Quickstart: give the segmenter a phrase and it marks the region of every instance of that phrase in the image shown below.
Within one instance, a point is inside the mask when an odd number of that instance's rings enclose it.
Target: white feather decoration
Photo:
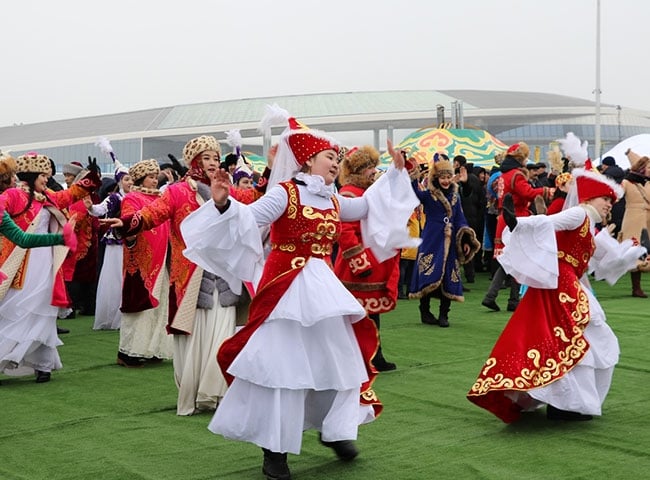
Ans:
[[[113,151],[112,147],[109,140],[105,137],[100,137],[95,141],[95,146],[99,147],[103,154],[109,155],[114,152]]]
[[[234,152],[238,148],[242,148],[243,140],[239,129],[232,129],[225,132],[226,136],[226,140],[228,144],[232,147]]]
[[[271,127],[276,126],[286,126],[288,121],[291,116],[288,111],[287,111],[276,104],[271,105],[266,105],[265,109],[265,113],[258,128],[259,132],[263,134],[271,134]]]
[[[588,143],[586,140],[580,144],[580,139],[572,132],[568,132],[565,139],[557,139],[560,145],[565,157],[569,158],[574,165],[579,166],[583,166],[589,157],[588,150]]]

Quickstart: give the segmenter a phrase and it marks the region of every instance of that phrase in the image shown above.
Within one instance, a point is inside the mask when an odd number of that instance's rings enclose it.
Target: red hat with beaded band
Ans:
[[[289,130],[288,143],[299,165],[304,165],[306,161],[318,153],[325,150],[332,149],[338,153],[339,148],[338,144],[322,132],[316,130],[312,130],[308,127],[291,116],[288,120],[289,124]]]
[[[339,143],[324,132],[309,128],[276,104],[266,106],[266,112],[260,123],[259,130],[266,136],[271,137],[271,127],[278,125],[285,125],[285,129],[281,134],[269,181],[269,188],[282,181],[290,179],[293,175],[297,174],[307,161],[315,155],[325,150],[334,150],[338,156],[339,148]]]

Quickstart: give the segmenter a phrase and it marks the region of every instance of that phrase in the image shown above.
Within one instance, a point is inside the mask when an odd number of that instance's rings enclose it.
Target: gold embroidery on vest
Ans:
[[[291,267],[292,269],[301,268],[306,264],[306,259],[303,257],[296,257],[291,260]]]
[[[577,259],[571,255],[566,253],[565,252],[560,250],[559,252],[558,250],[558,258],[561,259],[565,260],[566,262],[570,264],[574,267],[578,267],[580,263],[578,259]]]
[[[291,181],[285,185],[287,185],[288,200],[287,211],[287,217],[290,219],[295,219],[297,215],[298,207],[297,209],[298,202],[297,191],[295,186]]]

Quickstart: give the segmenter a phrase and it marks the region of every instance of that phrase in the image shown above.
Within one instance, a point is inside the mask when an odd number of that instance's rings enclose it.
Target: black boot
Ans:
[[[448,315],[450,310],[451,299],[443,296],[440,302],[439,312],[438,323],[440,327],[445,328],[449,327]]]
[[[431,296],[427,295],[421,298],[420,297],[420,302],[419,307],[421,318],[421,322],[426,324],[433,325],[439,324],[435,316],[431,313],[430,308],[430,302]]]
[[[379,334],[380,326],[380,314],[372,314],[368,316],[375,324],[378,332],[379,342],[378,348],[376,353],[372,360],[372,363],[376,370],[380,372],[387,371],[396,370],[396,364],[391,362],[386,361],[383,355],[381,345],[381,338]]]
[[[36,377],[36,383],[45,383],[50,381],[51,377],[51,372],[47,372],[38,370],[35,371]]]
[[[582,414],[575,412],[563,410],[559,409],[548,404],[546,414],[547,412],[547,419],[552,420],[577,421],[588,421],[593,419],[592,415],[588,415]]]
[[[333,449],[336,454],[338,458],[344,461],[351,461],[357,456],[359,452],[353,440],[344,440],[329,442],[323,441],[321,436],[319,433],[319,440],[321,444],[325,446]]]
[[[277,453],[263,448],[264,455],[263,466],[262,470],[267,480],[291,480],[291,474],[287,462],[287,453]]]
[[[117,364],[129,368],[139,368],[144,367],[145,363],[145,359],[137,357],[132,357],[124,353],[118,351]]]

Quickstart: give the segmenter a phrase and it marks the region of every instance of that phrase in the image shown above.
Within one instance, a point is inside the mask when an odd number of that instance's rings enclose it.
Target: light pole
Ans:
[[[596,76],[595,99],[595,122],[594,155],[595,159],[600,159],[601,141],[601,127],[600,96],[601,92],[600,85],[600,0],[596,0],[597,4],[596,35]]]

